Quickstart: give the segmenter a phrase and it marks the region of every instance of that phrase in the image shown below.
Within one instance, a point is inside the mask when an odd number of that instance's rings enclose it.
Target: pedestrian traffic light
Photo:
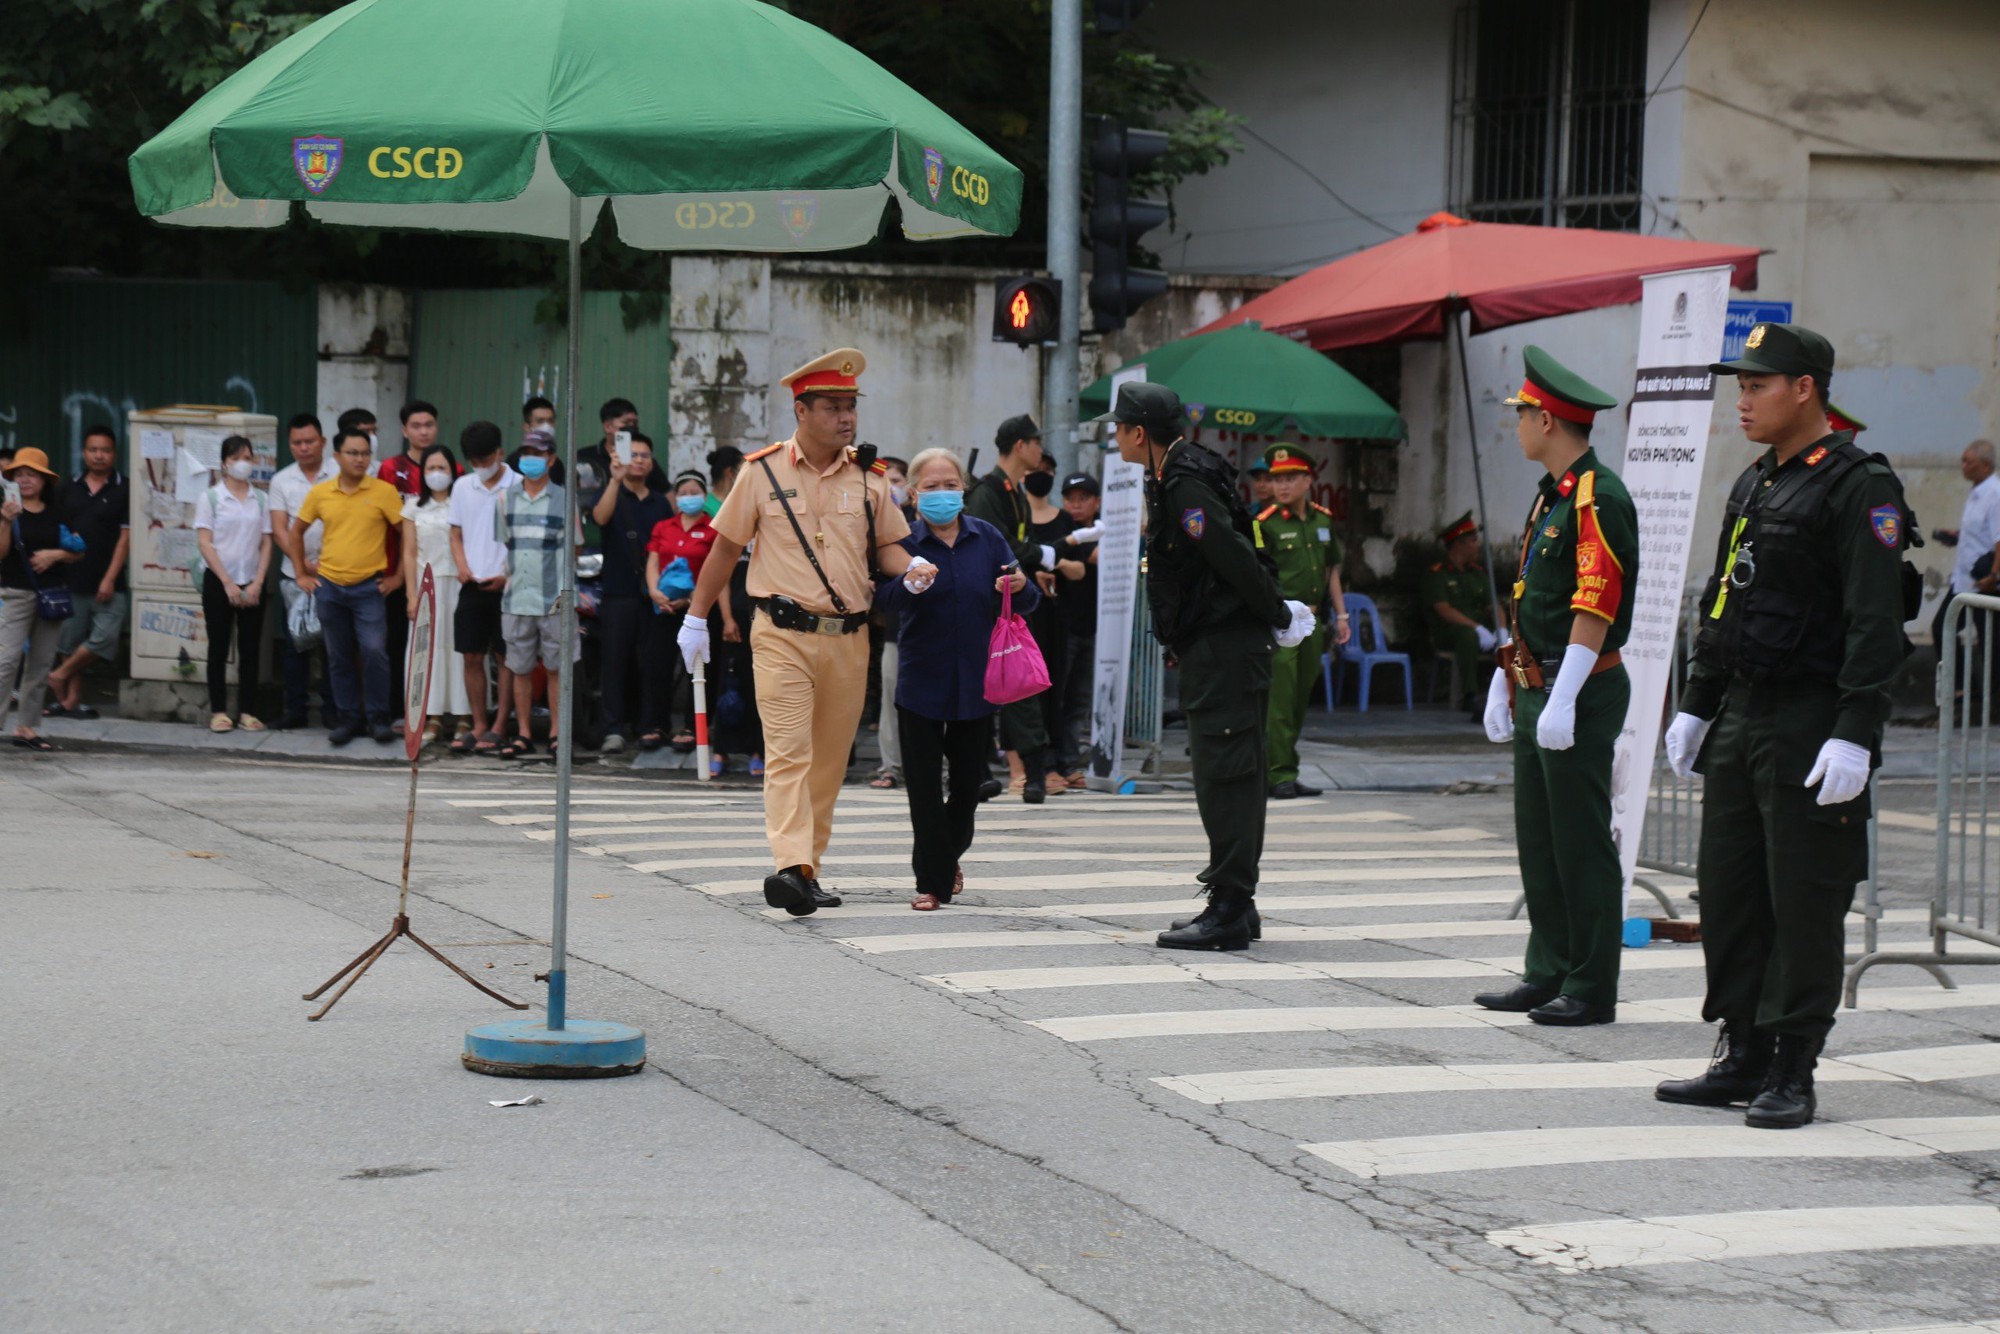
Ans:
[[[1168,135],[1160,131],[1131,129],[1114,116],[1095,116],[1091,158],[1094,188],[1088,228],[1094,252],[1089,297],[1095,327],[1100,333],[1120,329],[1138,306],[1167,289],[1165,272],[1130,267],[1130,249],[1137,237],[1167,221],[1168,209],[1164,201],[1131,197],[1134,182],[1144,177],[1148,167],[1168,150]]]
[[[1124,31],[1151,0],[1096,0],[1094,7],[1096,29],[1099,34],[1110,34]]]
[[[995,290],[993,340],[1025,347],[1056,343],[1059,332],[1061,285],[1056,279],[1034,276],[1000,279]]]

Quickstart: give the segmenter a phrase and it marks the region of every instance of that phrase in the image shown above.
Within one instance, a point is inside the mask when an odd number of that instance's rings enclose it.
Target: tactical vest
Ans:
[[[1845,657],[1845,628],[1839,580],[1823,535],[1818,537],[1819,517],[1836,483],[1856,468],[1888,461],[1882,455],[1865,453],[1849,439],[1834,449],[1820,465],[1785,469],[1759,501],[1762,472],[1754,464],[1737,479],[1727,502],[1723,531],[1735,535],[1725,566],[1710,579],[1697,606],[1700,627],[1694,652],[1701,663],[1758,684],[1781,677],[1827,683],[1835,682]],[[1915,517],[1903,501],[1901,482],[1890,473],[1903,523],[1897,549],[1908,550],[1915,532]],[[1904,620],[1917,614],[1909,596],[1914,567],[1904,561]]]
[[[1193,442],[1183,442],[1172,452],[1159,479],[1146,478],[1147,523],[1146,584],[1155,637],[1168,648],[1180,649],[1202,632],[1229,621],[1232,613],[1244,612],[1239,598],[1222,584],[1198,550],[1198,545],[1163,500],[1168,482],[1184,475],[1197,478],[1225,502],[1227,522],[1256,547],[1253,519],[1237,497],[1235,469],[1219,455]],[[1260,561],[1276,580],[1275,563],[1258,547]],[[1208,522],[1224,517],[1211,515]]]

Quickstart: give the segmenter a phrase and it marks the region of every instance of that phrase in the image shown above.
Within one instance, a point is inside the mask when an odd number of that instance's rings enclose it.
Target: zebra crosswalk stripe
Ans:
[[[1940,1205],[1815,1208],[1554,1223],[1487,1232],[1485,1240],[1537,1262],[1570,1272],[1761,1257],[1931,1247],[1986,1246],[2000,1244],[2000,1208],[1988,1205]]]

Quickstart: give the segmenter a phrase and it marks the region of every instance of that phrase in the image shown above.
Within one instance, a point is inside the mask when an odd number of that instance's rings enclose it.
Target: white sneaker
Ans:
[[[626,740],[621,734],[615,733],[606,734],[600,747],[600,753],[609,755],[622,752],[626,744]]]

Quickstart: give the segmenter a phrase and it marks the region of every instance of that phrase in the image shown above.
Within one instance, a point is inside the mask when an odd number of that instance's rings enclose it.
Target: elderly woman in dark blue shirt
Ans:
[[[947,449],[931,449],[912,459],[907,478],[918,517],[902,546],[931,569],[912,562],[912,572],[883,586],[877,600],[896,629],[900,660],[895,699],[914,840],[915,910],[927,912],[948,904],[964,883],[958,862],[972,843],[980,787],[986,776],[994,706],[983,694],[990,640],[1000,607],[1000,591],[1012,587],[1017,612],[1035,606],[1040,594],[1021,574],[1009,541],[991,523],[962,513],[965,478],[961,461]]]

